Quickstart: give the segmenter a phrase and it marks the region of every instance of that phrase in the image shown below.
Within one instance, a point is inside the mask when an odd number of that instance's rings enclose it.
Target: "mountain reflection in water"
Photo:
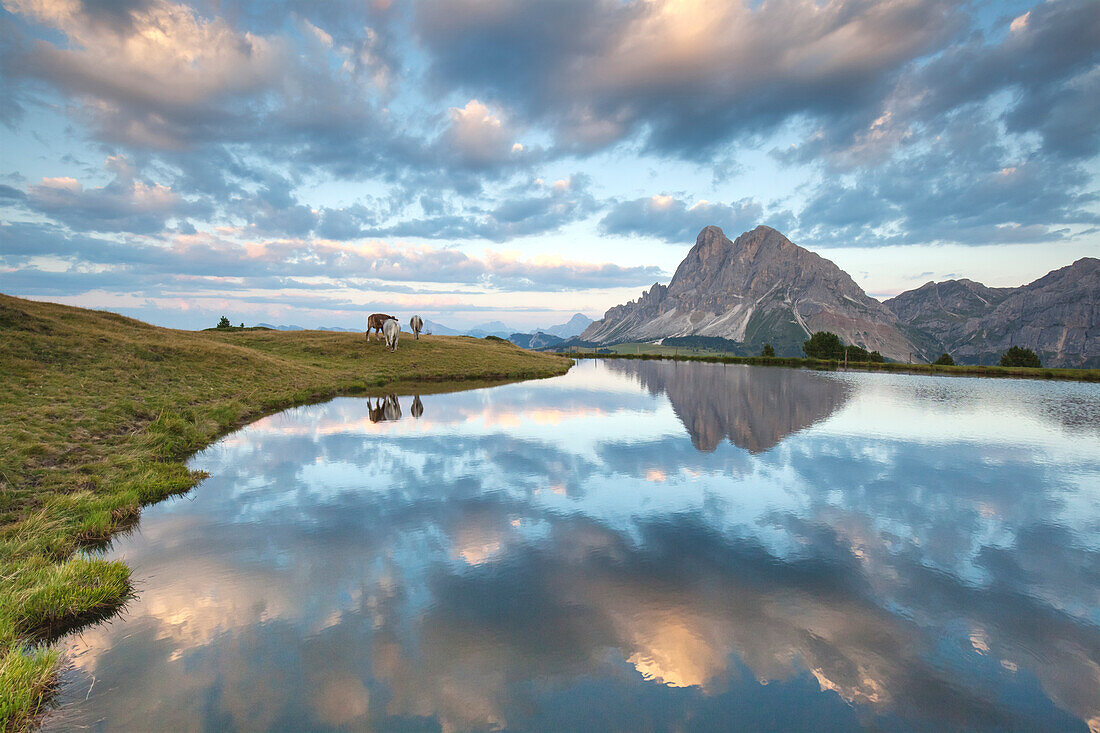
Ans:
[[[1100,442],[1100,391],[1095,386],[649,362],[583,362],[561,378],[424,398],[340,399],[271,416],[228,436],[191,461],[211,476],[189,496],[148,509],[138,530],[110,551],[133,566],[139,596],[123,616],[70,639],[74,665],[63,690],[65,706],[47,722],[53,728],[141,729],[618,730],[657,729],[1100,730]]]
[[[752,369],[734,365],[701,363],[690,369],[679,368],[682,362],[653,360],[635,361],[608,360],[607,365],[612,371],[633,376],[653,395],[667,395],[674,411],[687,430],[695,447],[703,451],[714,451],[721,440],[725,439],[753,453],[760,453],[773,447],[786,437],[827,417],[845,403],[850,386],[842,381],[811,373],[801,373],[797,379],[792,379],[787,369]]]

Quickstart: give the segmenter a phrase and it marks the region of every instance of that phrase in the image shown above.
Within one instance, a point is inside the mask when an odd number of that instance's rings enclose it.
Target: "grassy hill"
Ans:
[[[202,476],[188,471],[183,460],[225,432],[266,413],[343,394],[388,392],[402,382],[435,382],[434,392],[494,380],[546,377],[567,371],[572,361],[561,356],[528,352],[504,341],[442,336],[403,337],[395,353],[357,333],[237,329],[193,332],[164,329],[114,314],[0,296],[0,447],[0,731],[28,728],[47,700],[59,660],[47,643],[59,634],[114,613],[130,594],[129,570],[124,565],[74,554],[78,549],[107,541],[114,533],[137,522],[140,507],[191,488]]]

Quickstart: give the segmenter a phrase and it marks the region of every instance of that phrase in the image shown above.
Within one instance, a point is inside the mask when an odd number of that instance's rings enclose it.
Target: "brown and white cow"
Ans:
[[[410,327],[414,335],[416,340],[419,340],[419,334],[423,328],[423,319],[418,315],[414,315],[410,320]]]
[[[369,340],[370,335],[373,330],[377,330],[380,340],[382,337],[383,324],[388,320],[394,319],[393,316],[381,313],[376,313],[369,316],[368,315],[366,337]]]

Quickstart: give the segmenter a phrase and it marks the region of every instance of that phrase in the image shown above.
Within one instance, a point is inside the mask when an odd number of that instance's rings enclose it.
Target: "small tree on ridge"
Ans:
[[[815,359],[832,360],[838,360],[843,359],[845,353],[838,336],[832,332],[820,331],[813,334],[803,345],[803,350],[807,357]]]
[[[1013,346],[1001,356],[1000,366],[1013,367],[1041,367],[1041,361],[1034,351],[1030,349],[1016,346]]]

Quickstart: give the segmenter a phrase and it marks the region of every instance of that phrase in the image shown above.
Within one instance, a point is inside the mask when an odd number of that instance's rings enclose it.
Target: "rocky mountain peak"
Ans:
[[[681,271],[687,273],[700,266],[713,267],[720,267],[728,263],[731,258],[741,261],[753,261],[763,252],[796,247],[777,231],[769,227],[761,225],[732,241],[726,236],[721,228],[712,225],[704,228],[698,236],[695,244],[677,270],[678,275]],[[675,275],[670,286],[677,280]]]
[[[761,225],[731,241],[718,226],[704,227],[667,286],[656,285],[637,300],[611,309],[581,335],[582,339],[606,343],[690,335],[716,336],[744,343],[747,349],[758,351],[766,340],[788,355],[800,355],[802,341],[815,330],[833,330],[846,341],[897,358],[906,358],[913,347],[895,327],[897,318],[884,307],[866,295],[850,277],[831,262],[794,244],[774,228]]]

